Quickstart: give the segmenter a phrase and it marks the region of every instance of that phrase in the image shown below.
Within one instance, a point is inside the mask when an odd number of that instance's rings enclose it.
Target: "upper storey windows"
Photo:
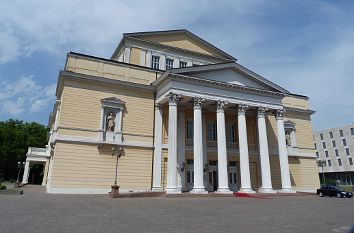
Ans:
[[[183,61],[180,61],[179,63],[179,67],[182,68],[188,67],[187,66],[187,62]]]
[[[160,69],[160,57],[158,56],[152,55],[151,63],[151,67],[152,69],[156,69],[156,70]]]

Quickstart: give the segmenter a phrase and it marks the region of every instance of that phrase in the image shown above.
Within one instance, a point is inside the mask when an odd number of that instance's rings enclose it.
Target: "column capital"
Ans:
[[[279,120],[283,120],[283,116],[285,112],[285,110],[283,109],[279,109],[277,110],[276,111],[276,119]]]
[[[243,104],[239,104],[241,105],[238,105],[237,111],[238,109],[238,115],[245,115],[247,108],[248,110],[248,105]]]
[[[268,110],[268,108],[262,107],[263,106],[257,108],[257,114],[259,118],[262,117],[264,118],[266,114],[266,113]]]
[[[177,102],[180,100],[181,96],[181,95],[173,93],[174,92],[171,92],[167,95],[170,106],[171,105],[177,105]]]
[[[196,97],[194,97],[194,109],[201,109],[203,104],[204,104],[205,100],[204,98]]]
[[[227,101],[218,100],[217,103],[217,112],[224,112],[224,110],[226,107],[228,103]]]

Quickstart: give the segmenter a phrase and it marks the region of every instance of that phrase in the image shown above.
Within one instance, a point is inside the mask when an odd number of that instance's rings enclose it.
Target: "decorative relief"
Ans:
[[[171,93],[168,94],[168,98],[170,106],[171,104],[175,104],[176,105],[179,100],[180,100],[181,96],[182,95],[176,94],[171,92]]]
[[[243,105],[238,105],[238,115],[245,115],[246,112],[248,108],[248,105],[242,104]]]
[[[266,113],[268,110],[267,108],[263,107],[258,107],[258,112],[257,110],[258,114],[258,117],[265,117]]]
[[[218,100],[217,105],[217,112],[224,112],[224,110],[226,107],[228,103],[229,102],[225,101]]]
[[[109,113],[106,120],[106,127],[107,131],[109,131],[114,132],[115,126],[115,115],[113,111],[109,112]]]
[[[286,111],[282,109],[278,109],[276,112],[276,119],[278,120],[282,120],[283,118],[283,116],[285,112]]]
[[[202,105],[204,104],[205,100],[204,98],[196,97],[194,97],[194,109],[201,109]]]

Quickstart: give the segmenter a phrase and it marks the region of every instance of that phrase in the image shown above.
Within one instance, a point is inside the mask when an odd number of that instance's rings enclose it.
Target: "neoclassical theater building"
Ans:
[[[110,59],[106,59],[72,52],[68,53],[65,67],[59,74],[56,93],[57,99],[49,121],[51,132],[49,141],[43,161],[46,165],[44,180],[48,193],[108,193],[115,180],[117,155],[121,155],[117,166],[118,182],[121,192],[164,191],[171,193],[191,192],[201,194],[208,192],[228,193],[233,192],[277,192],[314,191],[319,185],[318,171],[312,135],[311,116],[315,111],[310,110],[308,97],[292,93],[239,64],[237,59],[190,32],[186,30],[125,33]],[[31,160],[27,160],[27,171],[31,166]],[[23,176],[25,182],[29,171]],[[37,157],[30,153],[29,158]]]

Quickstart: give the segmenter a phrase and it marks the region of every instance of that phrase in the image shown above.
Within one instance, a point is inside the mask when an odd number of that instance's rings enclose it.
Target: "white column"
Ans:
[[[167,178],[167,182],[166,193],[182,193],[180,192],[182,191],[178,190],[177,181],[177,103],[181,96],[173,93],[170,93],[168,97],[169,99],[169,111],[168,134],[168,155]]]
[[[30,163],[27,159],[26,161],[24,170],[22,182],[20,183],[25,184],[29,183],[28,182],[28,181],[30,166],[29,167]]]
[[[152,63],[151,65],[152,54],[151,51],[147,51],[146,54],[146,60],[145,61],[146,65],[144,66],[151,68]]]
[[[47,183],[48,172],[49,164],[49,158],[47,158],[44,166],[44,173],[42,182],[42,186],[45,186]]]
[[[218,101],[217,106],[217,139],[218,161],[218,188],[217,192],[222,193],[231,193],[231,192],[228,185],[228,181],[227,160],[227,151],[226,142],[225,121],[225,117],[224,110],[227,104],[226,102],[222,101]]]
[[[202,128],[202,111],[201,113],[202,106],[205,100],[201,98],[195,96],[194,101],[194,186],[192,192],[201,194],[206,192],[205,189],[203,181],[204,170],[203,157],[203,149]]]
[[[281,172],[282,192],[293,192],[291,185],[290,173],[288,161],[288,156],[286,142],[285,136],[284,123],[283,118],[284,110],[277,110],[276,114],[277,128],[278,143],[279,155],[280,168]]]
[[[166,56],[165,55],[161,55],[160,57],[160,61],[159,68],[161,70],[166,70]]]
[[[178,140],[177,138],[178,144],[178,154],[177,158],[178,162],[178,189],[182,191],[185,189],[185,114],[184,109],[179,109],[178,116],[178,130],[177,134]]]
[[[155,130],[154,147],[154,151],[153,172],[153,185],[152,190],[155,191],[160,191],[162,190],[161,179],[161,171],[162,151],[162,128],[163,110],[161,106],[156,104],[155,109]]]
[[[204,178],[204,186],[208,191],[208,171],[206,170],[206,166],[208,162],[207,152],[207,148],[206,129],[206,111],[204,110],[202,110],[202,132],[203,150],[203,169],[204,175],[203,180]]]
[[[179,62],[180,62],[179,58],[174,58],[173,67],[174,68],[179,68]]]
[[[252,193],[254,192],[251,187],[250,175],[249,162],[249,157],[248,148],[247,135],[246,120],[246,116],[245,116],[248,106],[244,105],[239,105],[238,108],[238,123],[239,143],[240,163],[241,183],[241,187],[239,191],[239,192]]]
[[[266,124],[265,117],[267,109],[263,107],[259,107],[258,110],[258,125],[259,147],[260,157],[261,167],[262,185],[259,191],[261,192],[270,193],[274,193],[274,191],[272,187],[271,175],[269,157],[268,143],[267,139]]]

